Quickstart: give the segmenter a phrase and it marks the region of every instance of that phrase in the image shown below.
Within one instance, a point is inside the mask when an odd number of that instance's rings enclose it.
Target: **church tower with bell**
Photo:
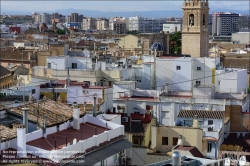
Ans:
[[[208,24],[209,14],[209,7],[208,0],[184,0],[183,7],[183,14],[182,35],[182,54],[188,54],[192,56],[190,57],[208,57],[209,34]]]

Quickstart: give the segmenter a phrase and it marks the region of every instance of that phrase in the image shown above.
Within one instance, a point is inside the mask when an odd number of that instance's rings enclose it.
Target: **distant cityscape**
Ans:
[[[140,33],[154,33],[162,31],[165,31],[170,33],[182,30],[182,18],[175,17],[163,18],[147,18],[139,16],[129,17],[128,18],[124,17],[100,18],[89,17],[85,17],[81,14],[77,13],[71,13],[70,15],[66,16],[59,13],[54,13],[50,14],[46,13],[39,13],[35,12],[30,15],[0,15],[0,23],[7,26],[11,25],[12,26],[20,24],[39,25],[44,22],[47,25],[52,25],[53,21],[57,22],[59,24],[64,28],[73,29],[79,31],[113,31],[118,34],[122,34],[133,31]],[[225,12],[214,12],[211,14],[209,14],[209,34],[215,36],[230,36],[232,33],[249,31],[250,25],[250,16],[235,13]],[[0,30],[4,32],[3,28]]]

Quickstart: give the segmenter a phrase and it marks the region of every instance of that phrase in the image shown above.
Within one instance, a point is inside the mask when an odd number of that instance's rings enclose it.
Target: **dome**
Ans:
[[[48,28],[46,24],[45,23],[41,23],[43,24],[40,24],[40,28]]]
[[[156,48],[156,51],[163,51],[164,49],[163,45],[158,42],[156,42],[151,46],[151,50],[154,51]]]

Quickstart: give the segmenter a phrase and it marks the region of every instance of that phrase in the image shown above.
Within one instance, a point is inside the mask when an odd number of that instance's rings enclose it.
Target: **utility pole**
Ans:
[[[156,49],[155,47],[154,54],[154,86],[155,90],[157,89],[156,86],[157,88],[156,83],[156,56],[157,54]]]

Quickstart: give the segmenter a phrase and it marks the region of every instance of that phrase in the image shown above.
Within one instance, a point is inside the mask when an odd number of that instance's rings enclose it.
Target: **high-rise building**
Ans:
[[[137,16],[133,17],[129,17],[129,31],[137,31],[145,33],[151,33],[160,32],[163,28],[163,24],[166,23],[167,19],[163,18],[144,18],[140,16]]]
[[[99,30],[107,30],[109,27],[109,20],[107,19],[100,19],[96,20],[96,29]]]
[[[182,35],[182,54],[187,54],[192,56],[193,57],[203,57],[208,56],[209,32],[208,25],[209,9],[209,5],[208,0],[204,1],[194,0],[190,0],[188,1],[184,0],[183,7],[183,14]]]
[[[51,15],[51,19],[59,19],[59,13],[52,13]]]
[[[71,22],[78,22],[78,13],[71,13]]]
[[[83,30],[96,29],[95,24],[95,19],[91,17],[89,18],[83,18],[82,23],[82,28]]]
[[[129,29],[125,26],[127,25],[126,22],[126,18],[124,17],[112,17],[114,18],[110,18],[109,21],[109,29],[112,30],[118,34],[122,34],[126,33],[126,30]]]
[[[82,22],[83,18],[83,15],[81,13],[78,17],[78,22]]]
[[[213,19],[212,26],[212,34],[216,36],[229,35],[230,35],[235,32],[238,32],[239,30],[239,14],[227,12],[213,12],[212,15]]]
[[[49,24],[50,20],[50,15],[47,13],[44,13],[40,14],[40,20],[41,18],[40,22],[47,24]]]
[[[67,16],[67,22],[71,22],[71,16],[69,16],[71,15]]]
[[[239,23],[238,27],[239,25],[239,30],[242,29],[248,29],[249,31],[250,27],[250,16],[248,15],[244,15],[240,14],[239,17]]]

